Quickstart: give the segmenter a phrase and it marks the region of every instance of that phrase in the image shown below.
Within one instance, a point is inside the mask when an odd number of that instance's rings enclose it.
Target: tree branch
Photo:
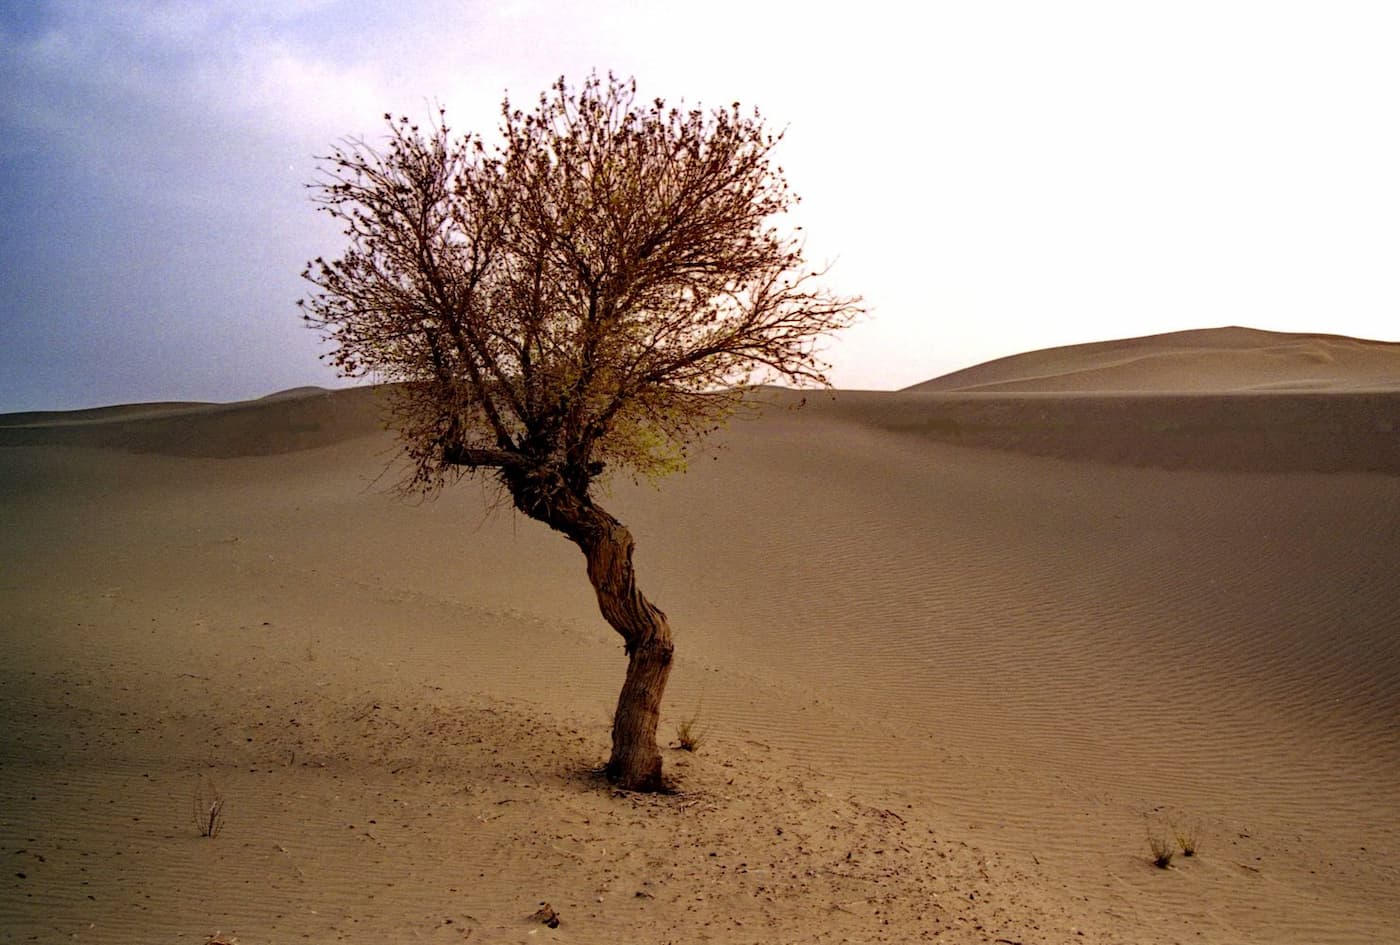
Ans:
[[[521,454],[511,451],[467,447],[460,444],[448,444],[443,448],[442,461],[450,465],[474,468],[500,468],[504,469],[521,468],[530,465]]]

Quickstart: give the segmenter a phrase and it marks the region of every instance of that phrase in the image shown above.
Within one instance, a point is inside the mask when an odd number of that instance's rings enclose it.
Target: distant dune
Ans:
[[[804,401],[808,412],[951,444],[1135,466],[1236,471],[1400,472],[1400,344],[1313,334],[1287,334],[1223,327],[1035,351],[988,362],[895,392],[847,391],[803,395],[777,389],[760,390],[754,398],[788,406]],[[81,411],[0,415],[0,445],[59,444],[203,457],[263,455],[322,447],[384,430],[383,388],[326,389],[303,386],[239,404],[132,404]]]
[[[1400,394],[1391,371],[1395,345],[1230,329],[1033,352],[898,392],[755,392],[756,408],[659,488],[620,479],[598,498],[634,531],[640,584],[671,618],[678,648],[660,736],[695,716],[706,737],[699,753],[665,750],[678,793],[644,798],[612,793],[597,779],[626,656],[601,619],[577,549],[542,525],[513,516],[491,488],[467,481],[428,503],[397,499],[381,390],[298,390],[235,405],[158,404],[0,418],[0,900],[6,942],[270,942],[907,942],[1168,945],[1363,945],[1394,940],[1400,914]],[[191,802],[216,790],[228,798],[222,835],[200,839]],[[1148,862],[1148,835],[1169,841],[1193,836],[1199,852],[1160,871]],[[530,919],[544,901],[559,913],[557,931]]]
[[[1321,334],[1292,334],[1231,327],[1180,332],[1033,351],[995,360],[914,385],[907,390],[930,392],[1116,393],[1210,393],[1264,391],[1400,391],[1400,344]]]
[[[370,386],[333,391],[307,386],[249,401],[225,404],[171,403],[108,407],[89,410],[0,415],[0,446],[45,444],[119,449],[131,452],[214,458],[271,454],[316,448],[382,431],[386,426],[381,408],[382,390]]]
[[[290,400],[323,396],[331,393],[330,389],[312,385],[308,385],[287,389],[266,395],[258,399],[263,402],[277,400]]]
[[[104,423],[115,420],[139,419],[208,409],[221,406],[211,402],[154,402],[117,405],[67,411],[37,411],[0,414],[0,427],[15,427],[99,422]]]

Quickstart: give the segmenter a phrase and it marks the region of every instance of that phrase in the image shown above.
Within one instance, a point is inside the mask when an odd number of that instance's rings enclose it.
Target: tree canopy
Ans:
[[[635,82],[593,75],[575,92],[561,78],[530,113],[503,104],[499,142],[468,134],[454,138],[442,112],[426,127],[390,117],[383,148],[352,140],[323,160],[326,179],[313,185],[320,207],[343,223],[350,246],[338,260],[316,259],[304,275],[321,290],[303,302],[307,318],[335,344],[331,357],[342,374],[400,382],[393,410],[419,486],[432,489],[470,467],[551,464],[589,481],[609,465],[653,477],[678,467],[688,445],[723,419],[744,387],[754,381],[825,382],[815,343],[856,314],[856,302],[821,289],[795,235],[778,230],[778,218],[797,203],[772,155],[781,136],[767,131],[757,111],[669,108],[662,99],[638,103]]]

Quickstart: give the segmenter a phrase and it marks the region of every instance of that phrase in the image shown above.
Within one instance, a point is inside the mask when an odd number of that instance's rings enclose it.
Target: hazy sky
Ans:
[[[814,260],[835,259],[834,286],[866,297],[872,314],[828,349],[838,387],[897,388],[997,356],[1053,345],[1222,324],[1400,339],[1400,3],[1068,0],[832,3],[448,0],[133,0],[9,0],[0,13],[0,412],[161,399],[235,400],[303,384],[334,384],[295,308],[305,259],[339,251],[339,235],[306,199],[315,157],[344,135],[378,135],[385,110],[424,116],[440,101],[456,128],[492,131],[503,92],[526,106],[556,78],[609,70],[638,78],[642,94],[718,107],[738,99],[788,131],[779,158],[803,202],[799,215]]]

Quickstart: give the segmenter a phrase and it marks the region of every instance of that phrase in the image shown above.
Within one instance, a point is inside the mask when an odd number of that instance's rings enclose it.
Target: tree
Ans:
[[[821,289],[796,237],[780,232],[773,221],[797,202],[771,155],[782,136],[768,133],[757,111],[682,109],[637,101],[635,82],[593,75],[575,90],[560,79],[529,113],[503,103],[499,143],[451,135],[442,110],[425,128],[385,115],[389,131],[380,149],[353,138],[321,160],[321,179],[311,185],[317,204],[341,223],[349,245],[337,260],[316,259],[302,275],[317,289],[301,302],[306,320],[334,345],[329,357],[343,375],[394,381],[391,412],[412,470],[405,487],[430,494],[472,470],[495,476],[520,512],[569,537],[582,551],[602,615],[623,639],[629,664],[613,722],[609,779],[631,790],[663,787],[656,729],[674,649],[667,617],[637,588],[630,531],[595,501],[594,485],[614,469],[653,478],[682,467],[688,446],[727,418],[748,386],[764,380],[825,384],[816,342],[857,315],[859,302]]]

